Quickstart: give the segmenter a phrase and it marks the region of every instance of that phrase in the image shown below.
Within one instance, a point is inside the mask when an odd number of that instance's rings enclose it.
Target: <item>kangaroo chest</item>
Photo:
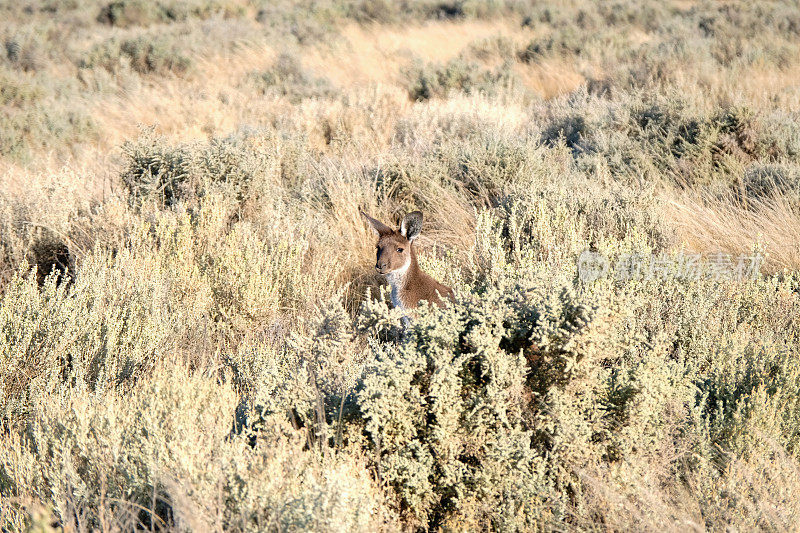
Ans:
[[[406,264],[403,268],[394,271],[386,275],[386,278],[391,288],[391,299],[394,306],[405,311],[408,307],[404,301],[405,292],[405,284],[410,264]]]
[[[397,286],[393,285],[391,287],[391,300],[394,307],[399,308],[405,310],[405,306],[400,298],[400,290]]]

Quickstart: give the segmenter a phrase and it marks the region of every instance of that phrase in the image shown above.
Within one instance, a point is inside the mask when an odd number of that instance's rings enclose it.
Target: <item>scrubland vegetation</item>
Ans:
[[[427,1],[344,0],[287,2],[252,0],[0,1],[0,526],[3,530],[382,531],[548,530],[789,531],[800,525],[800,84],[800,8],[796,1]],[[427,217],[419,245],[423,268],[455,289],[459,301],[446,309],[422,309],[404,333],[374,268],[374,239],[358,208],[386,221],[418,208]],[[753,279],[678,276],[585,282],[578,276],[577,258],[588,247],[614,261],[632,253],[669,259],[692,253],[764,254],[761,274]]]

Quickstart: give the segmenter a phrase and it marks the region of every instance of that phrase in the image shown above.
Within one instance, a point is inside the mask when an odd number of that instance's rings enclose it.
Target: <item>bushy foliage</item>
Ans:
[[[0,156],[28,162],[33,154],[43,149],[53,150],[68,145],[78,145],[92,140],[96,132],[94,121],[80,101],[71,100],[75,87],[69,83],[48,85],[46,78],[42,76],[17,76],[10,70],[0,67],[0,141]],[[51,104],[54,99],[59,105]]]
[[[0,5],[0,529],[295,531],[794,530],[800,522],[800,352],[800,252],[800,133],[794,89],[800,36],[792,2],[751,3],[619,2],[328,1],[72,0]],[[453,288],[458,298],[444,309],[423,307],[407,316],[389,305],[386,287],[374,270],[374,236],[359,214],[362,209],[390,223],[416,208],[424,212],[424,229],[415,243],[423,269]],[[762,271],[750,279],[716,276],[710,258],[763,253]],[[585,250],[608,260],[608,275],[589,282],[575,264]],[[618,267],[633,256],[655,261],[627,280]],[[675,264],[702,251],[695,277]]]
[[[218,13],[229,15],[237,14],[239,10],[235,4],[210,0],[183,2],[168,1],[164,2],[149,0],[116,0],[105,5],[97,16],[97,20],[115,26],[125,27],[138,25],[145,26],[156,23],[166,23],[178,21],[184,21],[190,18],[205,18]]]
[[[335,93],[326,78],[315,77],[304,69],[297,58],[289,54],[282,54],[277,59],[273,67],[267,71],[251,73],[248,82],[260,89],[265,94],[276,94],[289,97],[293,101],[300,101],[305,98],[330,96]]]
[[[679,453],[666,461],[663,482],[671,476],[718,477],[718,465],[730,460],[707,442],[719,443],[725,449],[751,450],[775,442],[791,448],[796,437],[795,357],[788,355],[797,333],[796,327],[765,344],[755,331],[772,329],[769,308],[791,295],[795,281],[760,281],[744,287],[723,287],[712,281],[649,283],[610,291],[604,284],[573,287],[570,280],[533,265],[542,261],[523,244],[521,261],[512,247],[488,253],[489,262],[505,262],[503,269],[486,265],[488,277],[444,312],[421,311],[399,345],[375,346],[376,359],[359,399],[382,475],[399,493],[404,511],[430,528],[473,526],[502,529],[532,529],[555,524],[574,513],[588,521],[600,510],[588,508],[592,486],[584,476],[606,464],[641,477],[641,465],[663,454]],[[718,329],[697,328],[701,316],[729,316]],[[715,527],[714,502],[701,503],[709,527]],[[733,348],[721,338],[738,339],[739,348]],[[485,231],[502,233],[503,225],[488,226]],[[771,374],[770,384],[752,377]],[[742,515],[745,524],[758,517]]]
[[[415,101],[422,101],[435,97],[442,97],[453,91],[460,91],[468,94],[480,92],[491,92],[503,87],[508,88],[513,84],[514,78],[507,66],[493,70],[487,69],[475,63],[469,62],[458,57],[444,65],[424,65],[418,66],[409,73],[410,82],[408,91],[411,99]]]
[[[191,60],[180,52],[175,43],[167,37],[152,35],[143,35],[135,38],[120,40],[113,38],[94,47],[80,63],[81,67],[86,68],[101,67],[113,72],[125,66],[129,67],[140,74],[153,74],[162,75],[170,73],[179,75],[184,73],[191,67]]]
[[[452,308],[440,314],[428,313],[417,318],[400,346],[376,347],[376,362],[368,371],[359,401],[376,456],[378,475],[395,489],[401,498],[402,507],[412,521],[431,528],[489,527],[501,529],[530,528],[543,516],[541,503],[547,499],[542,469],[542,457],[532,446],[532,430],[523,423],[525,377],[527,372],[523,350],[503,349],[525,333],[505,330],[504,324],[529,320],[530,310],[519,309],[517,315],[511,310],[523,302],[508,302],[509,296],[495,291],[480,297],[480,314]],[[525,295],[523,290],[510,297]]]
[[[55,500],[55,512],[61,516],[77,515],[84,526],[129,528],[146,527],[196,529],[216,519],[221,527],[248,531],[296,529],[337,530],[343,527],[354,531],[379,527],[389,515],[357,457],[341,455],[319,463],[311,452],[302,452],[302,435],[281,421],[273,418],[269,434],[254,449],[243,436],[230,436],[230,425],[237,398],[231,388],[220,389],[216,380],[198,375],[193,376],[174,368],[154,374],[155,378],[124,397],[65,391],[60,395],[70,414],[65,417],[55,405],[35,413],[24,434],[5,441],[0,449],[3,470],[2,485],[5,496],[14,493]],[[16,505],[3,505],[2,517],[7,527],[24,527]]]
[[[643,172],[649,173],[648,167],[655,165],[658,172],[682,183],[705,184],[715,181],[731,181],[744,165],[757,161],[796,161],[799,147],[796,126],[776,115],[760,115],[745,107],[722,108],[711,114],[699,110],[689,101],[677,97],[666,98],[644,94],[611,102],[578,90],[567,99],[547,109],[548,118],[543,125],[542,140],[552,144],[563,141],[573,152],[579,164],[593,166],[599,158],[618,176],[636,179]]]
[[[266,153],[252,151],[253,143],[258,141],[246,133],[213,140],[205,145],[184,145],[172,146],[151,129],[143,131],[139,139],[125,144],[122,148],[127,160],[127,166],[121,178],[130,193],[130,197],[134,202],[153,201],[160,205],[171,206],[195,196],[207,194],[214,185],[222,186],[236,199],[241,200],[249,194],[249,189],[253,183],[262,184],[269,167],[265,166],[268,162]]]

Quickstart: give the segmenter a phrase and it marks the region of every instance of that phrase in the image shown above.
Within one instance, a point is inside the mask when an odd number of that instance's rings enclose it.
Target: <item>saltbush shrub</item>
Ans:
[[[167,36],[143,35],[134,38],[124,39],[112,38],[93,47],[79,63],[82,68],[90,68],[101,67],[111,72],[116,72],[124,65],[141,74],[149,74],[162,75],[170,74],[181,75],[186,73],[191,67],[191,59],[179,50],[174,41]]]
[[[88,10],[76,1],[0,4],[0,154],[5,160],[0,211],[0,530],[35,528],[210,531],[587,530],[794,530],[800,521],[798,320],[800,306],[796,248],[800,138],[792,88],[798,45],[797,7],[783,2],[680,5],[622,0],[607,4],[419,1],[243,2],[107,0]],[[421,308],[405,323],[372,268],[374,236],[361,219],[360,209],[389,222],[416,208],[426,215],[417,247],[423,269],[454,288],[458,298],[444,309]],[[765,253],[770,269],[749,279],[714,276],[725,253]],[[126,124],[163,118],[164,138],[147,129],[105,165],[92,154],[129,135]],[[608,259],[608,275],[592,281],[581,278],[576,259],[587,249]],[[657,262],[628,280],[619,266],[632,255]],[[675,266],[695,251],[704,251],[695,277]],[[319,77],[330,66],[330,79],[381,80],[354,88]],[[338,51],[355,55],[353,65],[326,65]],[[232,122],[252,124],[227,137],[213,136]],[[410,54],[395,52],[394,37],[409,37]],[[93,122],[118,125],[99,139]],[[349,19],[391,26],[351,28]],[[54,172],[70,149],[77,160]],[[409,29],[397,23],[425,20],[432,23]],[[430,55],[430,63],[413,64],[414,53]]]
[[[214,185],[223,186],[238,201],[247,197],[253,182],[263,183],[268,166],[267,155],[262,151],[252,151],[252,145],[260,141],[262,137],[245,132],[224,138],[216,138],[205,144],[193,144],[171,145],[152,129],[146,129],[136,141],[124,143],[122,149],[127,161],[127,165],[122,175],[122,180],[126,187],[131,201],[135,204],[140,204],[144,201],[153,201],[160,205],[171,206],[177,203],[211,191]]]
[[[288,97],[294,102],[298,102],[306,98],[314,98],[329,97],[335,94],[333,87],[325,78],[314,76],[304,69],[297,57],[284,53],[277,58],[273,67],[267,71],[249,73],[248,82],[260,90],[264,94],[276,94]]]
[[[241,7],[231,2],[221,2],[214,0],[194,0],[189,2],[142,0],[115,0],[102,7],[97,17],[97,21],[119,27],[140,26],[146,26],[157,23],[167,23],[184,21],[191,18],[205,19],[217,13],[221,13],[228,16],[241,13]]]
[[[488,69],[460,58],[457,58],[443,65],[431,64],[417,65],[408,74],[410,81],[408,90],[410,98],[415,101],[423,101],[432,98],[445,96],[452,91],[460,91],[468,94],[480,92],[484,93],[496,91],[499,87],[510,86],[514,83],[514,76],[507,66],[494,69]]]

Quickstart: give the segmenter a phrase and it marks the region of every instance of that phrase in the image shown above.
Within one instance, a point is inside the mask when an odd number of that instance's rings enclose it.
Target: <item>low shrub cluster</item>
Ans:
[[[271,69],[261,72],[251,72],[248,78],[248,83],[256,87],[265,95],[273,94],[283,96],[296,103],[308,98],[332,97],[335,92],[329,81],[322,77],[315,77],[304,68],[296,56],[284,53],[279,56]]]
[[[401,206],[420,173],[429,174],[428,187],[468,186],[480,174],[491,200],[477,210],[473,246],[466,255],[423,256],[425,267],[456,287],[458,302],[444,310],[423,308],[405,329],[382,297],[361,299],[360,312],[349,314],[347,288],[336,289],[337,272],[320,253],[325,244],[315,237],[297,241],[299,212],[286,216],[300,200],[339,209],[334,191],[302,200],[304,186],[272,196],[266,220],[248,202],[255,193],[235,194],[241,184],[264,193],[282,182],[278,153],[258,147],[267,139],[254,135],[171,149],[162,139],[144,136],[129,153],[130,212],[141,219],[112,251],[103,245],[83,257],[71,285],[50,276],[42,287],[24,267],[5,288],[2,302],[3,424],[6,433],[0,451],[3,522],[14,528],[30,523],[29,504],[46,502],[57,521],[89,527],[165,526],[179,528],[368,530],[401,528],[525,530],[589,526],[599,520],[622,527],[658,528],[686,520],[711,528],[791,527],[800,510],[766,488],[777,478],[788,488],[800,483],[792,467],[799,437],[797,398],[798,281],[794,273],[734,282],[714,277],[581,281],[574,260],[589,245],[614,261],[626,254],[672,254],[676,244],[649,200],[623,183],[601,189],[572,165],[555,177],[546,170],[573,159],[567,148],[487,146],[464,140],[397,167],[371,186]],[[309,192],[332,177],[322,174]]]
[[[496,69],[490,69],[463,59],[457,58],[444,65],[429,64],[414,67],[408,74],[410,81],[408,91],[410,98],[415,101],[422,101],[435,97],[445,97],[452,91],[459,91],[467,94],[480,93],[491,93],[511,88],[516,81],[507,64]]]
[[[191,67],[191,61],[187,56],[180,52],[174,42],[167,37],[142,35],[136,38],[120,40],[113,38],[94,47],[81,62],[80,66],[84,68],[102,67],[109,71],[114,72],[126,65],[139,74],[150,74],[163,75],[169,73],[181,75]]]
[[[0,529],[313,531],[795,530],[800,522],[800,321],[800,138],[793,87],[799,38],[796,6],[786,3],[554,3],[329,0],[322,2],[93,0],[0,5],[0,489]],[[363,210],[390,222],[417,208],[425,214],[422,234],[415,243],[423,269],[453,288],[458,298],[444,309],[422,307],[405,323],[373,268],[375,238],[359,213]],[[739,255],[765,259],[754,276],[726,277]],[[577,263],[584,252],[608,264],[606,275],[590,281]]]
[[[3,111],[0,117],[0,156],[23,162],[30,162],[35,155],[47,150],[66,154],[95,139],[97,134],[95,120],[88,112],[83,102],[72,98],[72,89],[64,90],[66,94],[54,96],[49,88],[45,89],[40,84],[20,83],[7,79],[0,82],[8,84],[0,88],[0,105]]]
[[[710,113],[697,108],[696,103],[684,98],[654,96],[643,93],[612,99],[591,95],[584,91],[577,91],[567,99],[543,109],[547,117],[542,126],[542,140],[549,144],[563,143],[572,150],[579,165],[595,166],[599,164],[608,165],[617,178],[639,180],[643,174],[650,180],[656,175],[667,176],[670,181],[685,185],[708,185],[714,183],[736,184],[744,170],[757,162],[796,164],[800,150],[800,135],[794,122],[787,115],[759,113],[745,106],[734,105],[718,108]]]
[[[145,26],[157,23],[167,23],[185,21],[191,18],[204,19],[216,14],[222,14],[228,16],[242,15],[241,7],[232,2],[221,2],[213,0],[204,0],[187,2],[142,0],[114,0],[103,7],[97,17],[97,21],[120,27],[139,26]]]

